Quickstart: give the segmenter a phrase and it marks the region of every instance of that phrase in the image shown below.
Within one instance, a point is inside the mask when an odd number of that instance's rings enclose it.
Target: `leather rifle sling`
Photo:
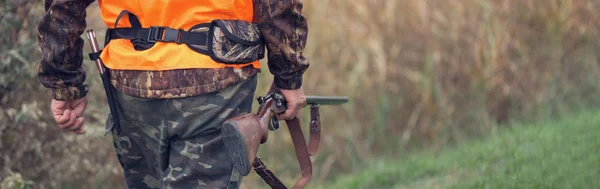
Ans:
[[[305,139],[302,131],[300,125],[298,118],[293,118],[295,119],[285,121],[287,126],[289,130],[299,163],[302,177],[300,178],[292,188],[293,189],[303,189],[306,184],[310,181],[312,174],[312,165],[310,157]]]
[[[286,121],[292,140],[300,167],[302,176],[295,184],[292,189],[303,189],[310,180],[312,176],[312,165],[308,148],[305,140],[304,135],[301,129],[299,120],[297,118],[290,120]],[[268,169],[258,156],[253,163],[253,168],[269,186],[273,189],[287,189],[287,187],[276,177],[272,171]],[[311,143],[318,146],[319,140],[312,140],[316,137],[311,136]],[[320,135],[316,135],[317,137]]]
[[[253,163],[253,167],[257,174],[273,189],[288,189],[274,174],[271,170],[269,170],[259,157],[256,157]]]
[[[317,104],[313,104],[315,105],[311,105],[310,112],[311,119],[310,121],[309,134],[310,132],[309,138],[308,149],[310,156],[314,156],[317,152],[319,147],[320,142],[321,128],[320,118],[319,105]]]
[[[301,129],[300,123],[298,118],[286,121],[289,130],[299,163],[302,177],[297,182],[292,189],[303,189],[305,185],[309,182],[312,176],[312,165],[310,156],[315,155],[317,153],[320,140],[320,124],[319,105],[311,105],[311,111],[310,136],[308,147],[305,140],[304,135]],[[271,170],[269,170],[259,157],[256,157],[253,163],[253,168],[272,189],[288,189],[274,174]],[[274,85],[271,85],[269,93],[275,91]]]

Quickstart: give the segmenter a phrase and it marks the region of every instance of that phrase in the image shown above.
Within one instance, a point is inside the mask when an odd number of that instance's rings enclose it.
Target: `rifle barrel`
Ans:
[[[348,102],[348,97],[344,96],[306,96],[306,100],[307,104],[311,105],[315,104],[326,105],[337,105],[342,104]]]
[[[101,50],[99,47],[95,34],[94,30],[90,29],[91,30],[87,30],[87,36],[91,51],[93,53],[99,52]],[[100,74],[104,74],[105,70],[106,71],[103,65],[104,65],[101,59],[96,59],[95,62],[97,68]]]

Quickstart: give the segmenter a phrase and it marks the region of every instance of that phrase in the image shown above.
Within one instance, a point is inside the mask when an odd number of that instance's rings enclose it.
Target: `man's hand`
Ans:
[[[55,120],[61,129],[68,131],[72,131],[77,134],[84,134],[86,131],[82,127],[84,122],[84,118],[82,117],[83,113],[86,108],[87,104],[87,100],[84,96],[83,98],[76,99],[69,101],[62,101],[53,99],[51,105],[51,109]]]
[[[280,92],[285,97],[287,109],[283,114],[278,115],[279,120],[290,120],[297,117],[299,118],[301,115],[301,110],[306,104],[306,99],[305,94],[302,87],[298,89],[292,90],[278,89],[273,83],[271,86],[271,90],[275,92]]]

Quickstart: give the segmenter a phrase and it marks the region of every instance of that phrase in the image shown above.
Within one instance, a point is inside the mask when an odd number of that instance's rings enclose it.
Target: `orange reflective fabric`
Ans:
[[[203,0],[199,1],[181,0],[99,0],[99,4],[104,22],[108,27],[113,28],[118,15],[124,10],[128,10],[137,16],[143,28],[147,28],[151,26],[166,26],[171,28],[188,30],[195,25],[203,23],[208,23],[215,19],[228,19],[243,20],[251,22],[253,18],[253,7],[252,0]],[[182,44],[158,42],[151,48],[146,50],[140,51],[135,50],[131,42],[126,39],[114,39],[106,46],[100,56],[107,67],[111,69],[128,70],[166,70],[196,68],[208,68],[243,67],[251,64],[256,68],[260,68],[260,63],[257,61],[245,64],[227,64],[217,63],[208,56],[189,49],[187,45]],[[119,22],[117,27],[131,27],[128,16],[123,16]]]

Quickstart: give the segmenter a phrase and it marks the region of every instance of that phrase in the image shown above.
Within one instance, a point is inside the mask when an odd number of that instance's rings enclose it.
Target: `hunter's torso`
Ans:
[[[111,71],[111,81],[118,90],[132,96],[147,98],[174,98],[198,95],[215,91],[246,79],[255,74],[260,66],[260,62],[256,61],[235,68],[227,67],[223,64],[213,61],[209,56],[192,51],[185,44],[167,43],[157,43],[149,49],[143,50],[135,50],[129,39],[114,39],[105,47],[101,57],[105,64]],[[253,7],[252,0],[203,0],[199,1],[179,0],[99,0],[103,20],[109,28],[114,28],[116,20],[122,11],[126,10],[136,15],[144,29],[153,26],[164,26],[187,30],[198,24],[209,23],[215,19],[245,20],[249,22],[253,20]],[[115,27],[131,27],[128,16],[123,16]]]

